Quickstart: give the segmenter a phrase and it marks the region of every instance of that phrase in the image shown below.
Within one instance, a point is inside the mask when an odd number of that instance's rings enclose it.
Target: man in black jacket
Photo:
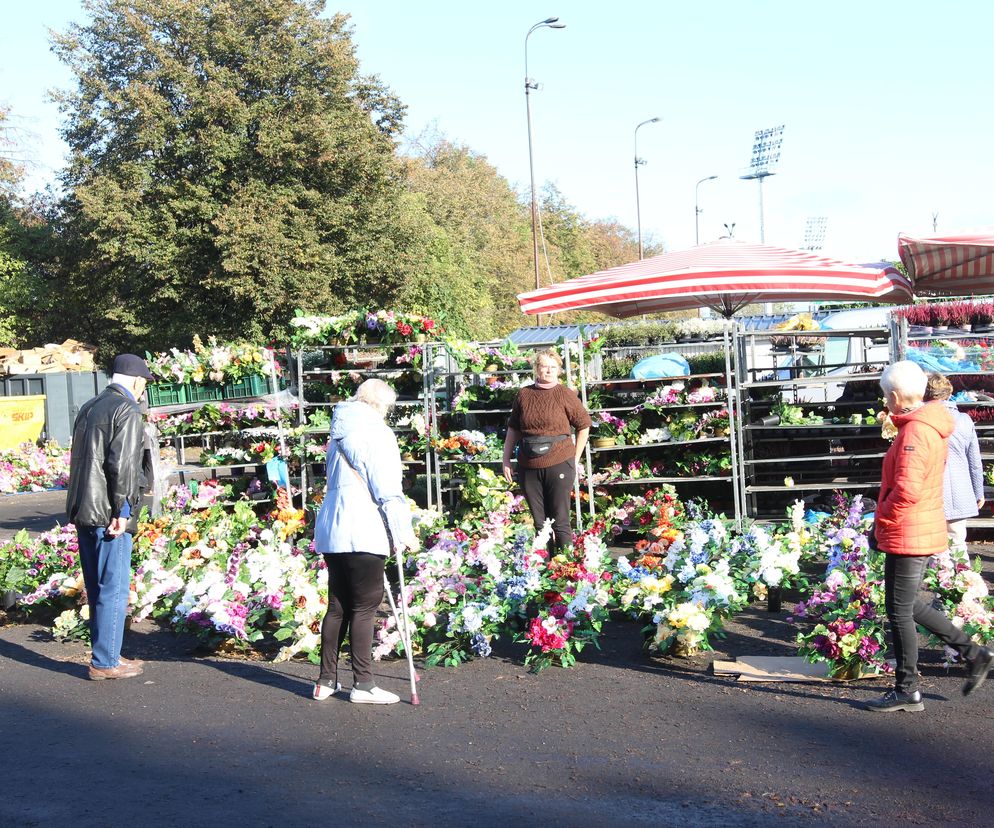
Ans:
[[[74,424],[67,505],[68,518],[77,528],[80,560],[89,605],[92,652],[89,678],[93,680],[130,678],[142,674],[142,662],[122,658],[121,651],[131,578],[132,533],[136,530],[141,494],[140,478],[142,469],[143,425],[138,402],[152,376],[144,360],[134,354],[121,354],[114,359],[112,382],[100,395],[90,400],[81,407]]]

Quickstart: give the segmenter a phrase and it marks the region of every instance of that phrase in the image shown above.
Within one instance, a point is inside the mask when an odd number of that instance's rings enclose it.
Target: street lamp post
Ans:
[[[699,216],[703,211],[699,206],[699,188],[700,184],[717,178],[717,175],[711,175],[698,181],[695,187],[695,244],[699,245]]]
[[[658,117],[654,117],[638,124],[635,129],[634,134],[634,141],[635,149],[634,156],[636,205],[637,217],[638,251],[639,260],[643,260],[643,248],[640,217],[640,205],[638,175],[639,166],[646,164],[645,160],[639,158],[637,148],[637,136],[639,128],[647,124],[657,122],[661,119]]]
[[[538,29],[543,28],[561,29],[565,28],[565,24],[559,22],[559,17],[550,17],[533,25],[528,31],[525,38],[525,85],[527,126],[530,179],[531,211],[531,216],[533,243],[533,259],[536,290],[541,288],[537,224],[537,209],[533,152],[530,106],[530,90],[538,90],[538,85],[528,76],[528,40],[531,34]],[[536,315],[536,325],[540,317]]]

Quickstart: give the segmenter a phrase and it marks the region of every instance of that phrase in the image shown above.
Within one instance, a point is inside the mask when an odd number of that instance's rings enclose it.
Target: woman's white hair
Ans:
[[[885,394],[896,392],[902,397],[922,400],[925,393],[928,379],[924,371],[917,363],[907,360],[903,360],[891,364],[884,369],[880,381],[880,385]]]
[[[354,399],[370,406],[385,416],[396,401],[396,391],[383,380],[372,378],[361,383],[356,391]]]

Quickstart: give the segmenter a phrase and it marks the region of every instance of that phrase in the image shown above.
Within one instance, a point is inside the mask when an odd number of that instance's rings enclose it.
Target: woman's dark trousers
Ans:
[[[572,543],[573,534],[570,522],[570,500],[572,496],[576,474],[575,462],[571,459],[551,467],[535,469],[521,469],[520,476],[523,493],[536,525],[536,531],[540,531],[546,518],[553,518],[554,543],[557,549],[568,549]]]
[[[887,553],[885,563],[885,602],[887,615],[890,625],[896,662],[895,677],[895,690],[904,693],[911,693],[918,689],[917,657],[918,653],[917,624],[925,628],[966,659],[973,660],[979,655],[979,647],[970,640],[963,631],[953,625],[948,617],[919,596],[922,577],[930,556],[908,556]]]
[[[372,646],[375,615],[383,597],[384,556],[363,552],[324,554],[328,571],[329,587],[328,608],[322,623],[321,666],[319,683],[334,688],[338,678],[338,655],[347,634],[350,640],[351,659],[354,677],[353,686],[363,690],[370,690],[374,685],[372,673]]]

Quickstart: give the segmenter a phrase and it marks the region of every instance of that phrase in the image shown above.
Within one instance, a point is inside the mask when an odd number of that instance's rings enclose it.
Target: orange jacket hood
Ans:
[[[942,439],[947,439],[954,431],[955,423],[947,407],[942,402],[934,401],[923,405],[907,413],[895,413],[891,415],[892,422],[899,429],[904,425],[911,422],[920,422],[933,427]]]

